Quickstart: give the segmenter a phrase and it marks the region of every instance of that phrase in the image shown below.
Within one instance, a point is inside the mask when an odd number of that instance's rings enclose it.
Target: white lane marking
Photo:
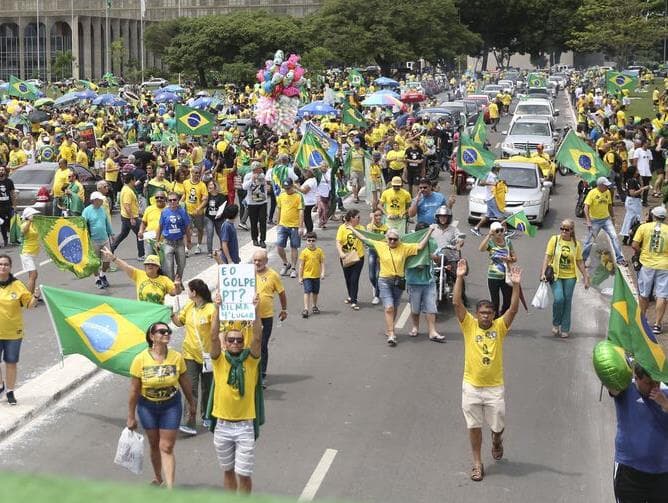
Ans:
[[[320,487],[338,451],[333,449],[326,449],[297,501],[312,501]]]
[[[399,329],[403,329],[407,321],[410,314],[410,305],[411,304],[407,303],[401,314],[395,324],[395,328]]]

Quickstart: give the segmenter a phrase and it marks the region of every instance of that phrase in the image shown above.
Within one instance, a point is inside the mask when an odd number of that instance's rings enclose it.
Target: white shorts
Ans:
[[[37,269],[35,262],[35,256],[26,254],[21,254],[20,257],[21,262],[22,266],[22,269],[26,271],[36,271]]]
[[[505,427],[505,409],[504,386],[484,387],[477,387],[463,381],[462,386],[462,408],[468,429],[478,428],[482,428],[485,421],[494,433],[501,433]]]
[[[239,475],[249,477],[251,476],[254,468],[254,457],[255,441],[253,421],[251,420],[232,422],[218,419],[214,433],[214,445],[219,463],[223,471],[229,471],[233,469]]]
[[[365,177],[363,172],[351,171],[350,174],[349,178],[352,185],[356,187],[361,188],[364,184],[364,179]]]

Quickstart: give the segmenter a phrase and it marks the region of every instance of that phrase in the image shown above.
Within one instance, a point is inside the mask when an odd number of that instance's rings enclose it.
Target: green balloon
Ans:
[[[593,353],[593,363],[595,371],[604,386],[611,390],[622,391],[626,389],[631,382],[632,374],[632,370],[629,366],[625,354],[624,349],[615,345],[606,339],[596,344]]]

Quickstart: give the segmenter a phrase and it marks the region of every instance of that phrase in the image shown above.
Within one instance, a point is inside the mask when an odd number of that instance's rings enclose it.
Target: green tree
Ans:
[[[225,83],[250,84],[254,83],[257,70],[256,65],[249,63],[240,63],[226,63],[222,65],[222,69],[220,73],[221,81]]]
[[[72,77],[72,69],[74,58],[71,51],[66,51],[62,52],[58,52],[53,59],[51,65],[52,73],[56,78],[61,80],[67,78]]]
[[[586,52],[601,51],[614,58],[621,67],[628,64],[638,51],[651,48],[656,42],[665,36],[663,15],[664,5],[664,0],[626,0],[622,2],[614,0],[584,0],[582,5],[577,11],[575,20],[576,24],[570,33],[569,46],[575,50]]]
[[[122,64],[123,56],[125,51],[123,39],[118,39],[113,41],[110,46],[111,52],[112,68],[116,69],[122,75]]]
[[[336,61],[336,57],[332,51],[322,46],[318,46],[308,50],[303,54],[300,62],[302,66],[308,70],[310,76],[321,74]]]

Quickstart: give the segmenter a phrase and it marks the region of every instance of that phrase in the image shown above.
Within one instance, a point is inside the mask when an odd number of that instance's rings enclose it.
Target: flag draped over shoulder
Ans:
[[[84,278],[94,273],[101,265],[100,260],[92,248],[86,222],[83,217],[54,217],[35,215],[33,219],[33,225],[38,234],[46,252],[59,269],[70,271],[78,278]]]
[[[407,258],[405,267],[408,268],[423,267],[431,264],[431,254],[430,250],[434,251],[437,247],[435,240],[431,237],[427,246],[418,252],[418,254]],[[415,232],[404,234],[401,238],[402,243],[419,243],[430,229],[426,228]],[[385,241],[385,236],[380,234],[375,233],[364,230],[358,230],[368,241]]]
[[[479,113],[476,121],[472,129],[471,134],[471,139],[476,143],[480,145],[485,145],[487,138],[487,133],[486,126],[484,122],[483,113]]]
[[[505,222],[517,230],[522,232],[527,235],[531,237],[536,236],[537,228],[530,223],[523,209],[522,211],[517,212],[506,218]]]
[[[608,329],[608,338],[612,343],[622,347],[645,369],[654,380],[668,382],[668,367],[665,354],[660,342],[655,337],[645,317],[641,313],[636,297],[620,270],[616,268],[613,293]]]
[[[608,93],[617,93],[623,90],[627,90],[632,91],[638,87],[638,80],[636,77],[618,72],[612,71],[606,71],[606,85]]]
[[[468,135],[461,134],[458,150],[458,166],[473,177],[480,179],[485,178],[489,173],[494,165],[495,159],[495,155],[483,147],[484,146],[473,141]]]
[[[11,96],[26,100],[34,100],[38,98],[40,94],[36,87],[32,84],[21,80],[12,75],[10,77],[8,90],[7,94]]]
[[[135,356],[146,348],[146,331],[151,324],[157,322],[169,323],[171,310],[168,306],[120,298],[90,294],[47,286],[40,286],[59,342],[62,355],[81,354],[100,367],[118,374],[129,376],[130,366]]]
[[[195,136],[210,135],[215,124],[215,119],[214,115],[208,112],[185,106],[176,103],[174,111],[176,120],[176,133]]]
[[[610,171],[609,167],[605,163],[591,147],[581,139],[571,130],[564,139],[555,157],[556,161],[584,179],[588,182],[592,182],[601,176],[608,176]]]
[[[368,127],[368,124],[362,115],[359,110],[354,107],[346,100],[343,104],[341,119],[341,122],[344,124],[359,128],[364,128]]]

